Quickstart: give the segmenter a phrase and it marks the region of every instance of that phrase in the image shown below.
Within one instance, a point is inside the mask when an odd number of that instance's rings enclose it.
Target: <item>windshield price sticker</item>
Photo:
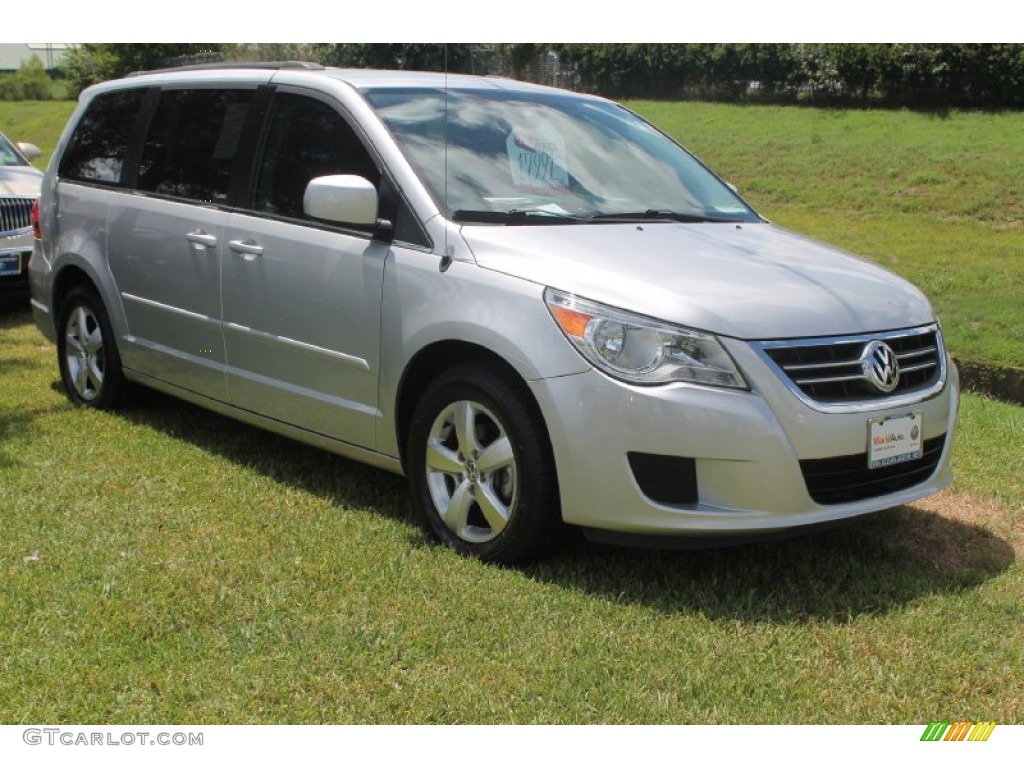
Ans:
[[[922,414],[918,412],[910,415],[871,420],[868,425],[868,468],[875,469],[921,458],[923,454],[922,425]]]
[[[560,135],[545,126],[535,130],[516,129],[509,134],[506,141],[506,146],[513,183],[517,187],[540,188],[566,188],[569,182],[568,177],[565,145]]]

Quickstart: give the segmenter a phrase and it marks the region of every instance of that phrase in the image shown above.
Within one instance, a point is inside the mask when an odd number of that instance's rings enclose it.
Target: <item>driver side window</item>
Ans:
[[[338,112],[322,101],[288,93],[277,95],[266,140],[257,170],[254,200],[254,210],[289,218],[306,219],[303,209],[303,195],[309,181],[319,176],[345,174],[362,176],[379,188],[380,174],[376,165],[354,131]]]

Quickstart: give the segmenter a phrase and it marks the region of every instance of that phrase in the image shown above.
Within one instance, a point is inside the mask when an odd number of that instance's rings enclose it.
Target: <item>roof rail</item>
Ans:
[[[287,61],[259,62],[218,62],[186,65],[152,70],[143,70],[131,72],[126,76],[131,77],[147,74],[210,70],[239,69],[270,69],[281,70],[285,69],[302,70],[323,70],[326,68],[320,63],[289,60]]]

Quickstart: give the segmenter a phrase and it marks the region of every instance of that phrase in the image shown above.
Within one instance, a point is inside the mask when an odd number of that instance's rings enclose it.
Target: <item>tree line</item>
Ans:
[[[560,65],[572,73],[581,89],[617,97],[676,99],[685,98],[731,101],[755,100],[787,103],[802,102],[925,109],[973,108],[1019,108],[1024,106],[1024,44],[555,44],[544,47],[558,55]],[[530,52],[523,46],[514,46],[512,61],[527,69],[531,66]]]
[[[142,70],[213,61],[304,60],[328,65],[506,75],[621,98],[691,99],[939,109],[999,109],[1024,107],[1024,44],[610,44],[590,43],[470,44],[324,44],[90,44],[75,47],[66,55],[58,73],[73,96],[87,85]],[[30,74],[39,83],[38,66]]]

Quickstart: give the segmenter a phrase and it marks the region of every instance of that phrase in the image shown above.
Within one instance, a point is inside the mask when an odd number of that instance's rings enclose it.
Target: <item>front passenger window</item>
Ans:
[[[303,197],[308,181],[321,175],[350,174],[364,177],[379,188],[380,173],[372,159],[354,131],[336,110],[321,101],[292,94],[278,94],[266,142],[257,172],[254,205],[255,210],[291,218],[307,218],[303,211]]]

